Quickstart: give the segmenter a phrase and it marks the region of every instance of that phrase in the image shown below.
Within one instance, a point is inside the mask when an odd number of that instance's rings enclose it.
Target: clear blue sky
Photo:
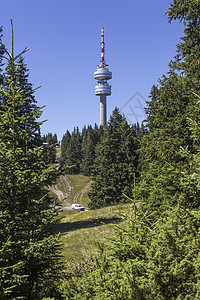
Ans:
[[[30,71],[30,81],[35,87],[42,86],[36,93],[36,98],[39,106],[46,105],[42,118],[48,120],[42,127],[42,135],[49,132],[56,133],[60,140],[68,128],[71,132],[74,126],[79,126],[80,130],[85,125],[99,123],[99,97],[95,96],[94,89],[96,83],[93,78],[93,74],[100,59],[100,44],[101,26],[105,27],[105,40],[106,60],[113,75],[113,79],[109,81],[112,86],[112,95],[108,97],[108,117],[115,107],[122,108],[121,110],[129,119],[132,123],[142,119],[143,110],[137,107],[145,104],[144,99],[148,99],[152,85],[157,83],[158,78],[167,72],[169,62],[175,54],[176,45],[183,34],[183,26],[177,22],[168,25],[167,16],[163,16],[170,5],[170,0],[98,0],[72,0],[59,0],[55,1],[49,0],[7,0],[0,3],[0,23],[4,30],[3,41],[9,51],[11,47],[11,34],[10,19],[13,19],[15,38],[15,55],[25,47],[30,47],[29,52],[25,54],[25,61]]]

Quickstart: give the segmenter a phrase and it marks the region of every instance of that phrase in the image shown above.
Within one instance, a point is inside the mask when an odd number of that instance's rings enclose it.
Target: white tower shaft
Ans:
[[[107,118],[106,103],[106,95],[100,95],[100,126],[104,126],[102,127],[105,128],[107,123]]]

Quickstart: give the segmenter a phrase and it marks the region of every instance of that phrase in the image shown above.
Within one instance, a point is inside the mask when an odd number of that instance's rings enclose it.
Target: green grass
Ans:
[[[68,193],[69,191],[68,186],[67,186],[65,181],[63,181],[61,175],[57,180],[57,182],[56,183],[58,188],[64,193]]]
[[[89,177],[82,175],[78,174],[76,175],[72,175],[68,174],[67,176],[73,187],[73,188],[68,198],[68,202],[72,204],[73,203],[78,203],[82,205],[87,208],[88,206],[89,201],[90,201],[88,196],[87,194],[90,186],[89,184],[91,180]]]
[[[56,148],[56,157],[60,157],[61,153],[61,148]]]
[[[94,210],[88,210],[83,212],[75,211],[64,211],[59,214],[59,223],[56,227],[56,232],[61,232],[62,252],[64,259],[68,264],[73,263],[77,264],[86,259],[86,257],[90,256],[98,250],[98,242],[105,242],[109,237],[113,236],[114,232],[113,225],[117,224],[120,226],[125,226],[127,222],[120,218],[120,214],[125,214],[130,213],[132,209],[130,204],[121,204]],[[92,181],[89,177],[81,175],[71,175],[67,174],[66,176],[73,187],[66,201],[70,204],[77,203],[83,205],[87,210],[89,201],[88,194]],[[57,187],[65,193],[68,192],[68,187],[61,176],[57,181]]]
[[[61,232],[61,237],[63,248],[62,252],[64,259],[67,263],[73,262],[78,263],[85,259],[86,257],[91,255],[97,251],[98,247],[98,242],[104,242],[110,237],[114,234],[113,224],[120,224],[120,226],[125,226],[126,221],[125,221],[120,218],[120,214],[126,214],[131,212],[131,204],[125,204],[123,205],[118,205],[94,210],[82,212],[67,211],[60,213],[60,223],[57,227],[57,232]]]

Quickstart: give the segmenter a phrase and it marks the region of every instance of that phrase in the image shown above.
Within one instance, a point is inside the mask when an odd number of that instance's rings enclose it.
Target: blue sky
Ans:
[[[19,53],[25,46],[31,48],[25,55],[25,61],[30,71],[30,81],[35,87],[42,86],[36,93],[36,98],[39,106],[46,105],[42,117],[48,121],[42,126],[42,135],[49,132],[57,133],[59,140],[67,130],[72,131],[75,125],[81,129],[85,125],[99,124],[99,97],[95,96],[94,89],[96,83],[92,76],[100,60],[100,44],[101,26],[105,27],[105,57],[114,78],[108,82],[112,85],[112,95],[107,97],[108,111],[108,118],[115,107],[119,107],[131,123],[141,121],[144,115],[142,108],[148,98],[152,85],[158,83],[158,78],[168,71],[168,64],[175,54],[176,45],[183,34],[183,26],[177,22],[168,23],[166,13],[171,1],[165,0],[123,0],[84,0],[60,0],[54,1],[48,0],[7,0],[1,2],[0,11],[0,18],[4,31],[3,41],[9,51],[11,47],[11,34],[10,19],[13,19],[15,38],[15,54]]]

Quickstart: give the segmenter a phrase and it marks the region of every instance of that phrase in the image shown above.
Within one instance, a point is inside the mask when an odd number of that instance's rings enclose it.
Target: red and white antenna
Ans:
[[[102,27],[101,42],[101,62],[104,62],[105,58],[104,60],[104,51],[105,53],[104,48],[104,44],[105,46],[104,39],[104,27]]]

